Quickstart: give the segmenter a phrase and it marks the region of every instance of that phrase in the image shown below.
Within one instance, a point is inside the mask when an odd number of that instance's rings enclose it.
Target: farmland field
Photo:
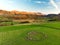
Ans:
[[[0,27],[0,45],[60,45],[60,22],[47,22],[47,23],[41,23],[41,24],[29,24],[29,25],[26,24],[26,25],[21,24],[21,25],[13,25],[13,26],[2,26]],[[31,35],[31,38],[32,40],[29,40],[27,38],[29,36],[28,33],[31,33],[30,35]],[[38,39],[38,40],[33,40],[33,39]],[[34,32],[32,33],[32,31]],[[40,32],[38,33],[38,32]],[[29,38],[30,39],[30,37]],[[34,34],[35,33],[35,34]],[[36,33],[37,33],[37,34]],[[33,35],[32,35],[33,34]],[[43,34],[44,34],[44,35]],[[42,39],[42,40],[41,40]]]

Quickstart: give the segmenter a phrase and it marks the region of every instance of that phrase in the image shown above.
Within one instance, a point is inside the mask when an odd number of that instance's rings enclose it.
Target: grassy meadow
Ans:
[[[47,23],[33,24],[24,24],[26,25],[22,24],[10,26],[1,26],[0,29],[0,45],[60,45],[60,22],[47,22]],[[26,37],[28,36],[28,32],[32,32],[31,31],[39,32],[43,33],[48,37],[44,38],[44,36],[42,38],[40,37],[44,34],[39,34],[37,33],[36,35],[34,34],[35,35],[31,34],[33,36],[30,38],[37,38],[37,39],[41,38],[40,40],[27,40]],[[41,40],[43,38],[45,39]]]

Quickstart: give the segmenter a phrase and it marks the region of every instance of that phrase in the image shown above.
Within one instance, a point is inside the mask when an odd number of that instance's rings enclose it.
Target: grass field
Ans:
[[[0,45],[60,45],[60,22],[47,22],[49,23],[37,24],[25,25],[21,25],[7,26],[1,26],[0,29]],[[30,31],[35,31],[44,33],[44,34],[48,36],[43,40],[38,40],[40,41],[34,40],[36,41],[31,40],[27,40],[25,39],[28,32],[32,32]],[[33,34],[33,38],[35,37],[39,37],[37,38],[41,37],[39,35],[35,36]]]

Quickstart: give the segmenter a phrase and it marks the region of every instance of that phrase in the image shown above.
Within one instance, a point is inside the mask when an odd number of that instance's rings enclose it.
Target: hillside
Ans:
[[[12,10],[12,11],[0,10],[0,18],[2,19],[3,17],[4,21],[6,17],[8,21],[9,18],[9,20],[13,20],[15,22],[33,22],[37,19],[41,19],[39,18],[45,16],[43,13],[37,12],[32,12],[20,11]]]
[[[0,10],[0,15],[5,15],[3,14],[11,15],[9,14],[16,15],[30,15],[28,14],[33,15],[44,15],[42,13],[38,12],[32,12],[20,11],[12,10],[12,11]]]

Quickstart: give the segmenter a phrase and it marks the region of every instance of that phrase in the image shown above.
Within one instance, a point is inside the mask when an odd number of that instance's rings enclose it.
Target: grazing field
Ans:
[[[7,26],[1,26],[0,29],[0,45],[60,45],[60,22],[49,22],[45,23],[37,24],[32,24],[26,25],[28,24],[25,25],[21,24],[21,25]]]

